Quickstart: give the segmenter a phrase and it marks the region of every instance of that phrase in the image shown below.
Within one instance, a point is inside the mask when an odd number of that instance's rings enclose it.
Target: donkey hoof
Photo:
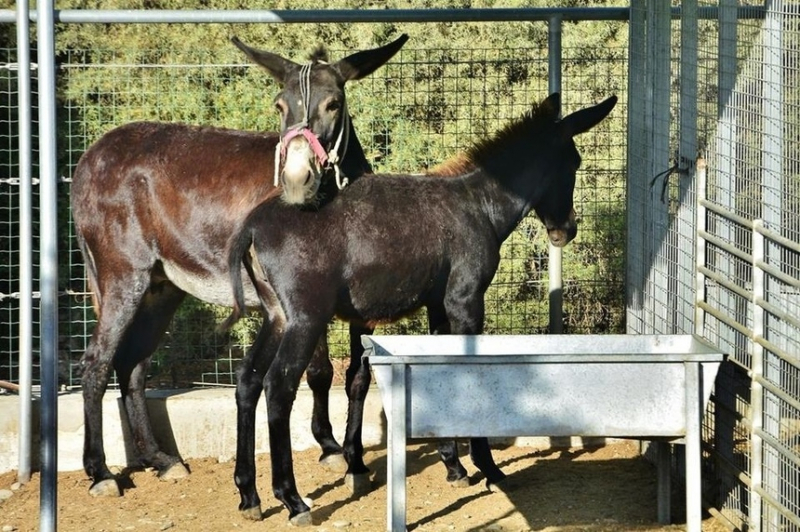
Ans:
[[[330,454],[328,455],[324,455],[319,459],[320,464],[328,470],[332,472],[339,473],[344,473],[347,469],[348,466],[343,454]]]
[[[354,496],[362,496],[368,494],[371,490],[371,481],[368,473],[362,474],[349,474],[345,475],[345,484]]]
[[[123,496],[116,479],[107,479],[96,483],[89,488],[89,494],[95,497],[118,497]]]
[[[291,525],[298,527],[312,526],[313,524],[310,511],[306,511],[298,514],[293,517],[291,517],[289,521]]]
[[[243,517],[249,520],[258,521],[262,520],[262,513],[260,505],[240,510]]]
[[[469,476],[465,476],[456,480],[448,481],[451,486],[457,488],[465,488],[470,486],[470,480]]]
[[[161,480],[176,480],[185,478],[189,476],[189,472],[185,465],[180,462],[176,462],[167,469],[161,473],[160,473],[158,478]]]

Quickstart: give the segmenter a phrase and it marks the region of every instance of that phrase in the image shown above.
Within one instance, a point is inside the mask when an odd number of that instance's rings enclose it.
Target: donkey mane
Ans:
[[[320,62],[325,63],[329,63],[329,58],[327,49],[323,45],[319,44],[309,55],[308,60],[313,63],[318,63]]]
[[[541,104],[535,104],[520,118],[509,123],[493,135],[476,141],[465,151],[440,164],[433,167],[427,174],[431,176],[446,177],[454,177],[462,175],[478,167],[491,171],[499,156],[507,155],[519,157],[521,153],[525,153],[524,147],[514,155],[515,151],[523,145],[533,142],[535,137],[542,134],[547,124],[552,122],[557,115],[557,110],[552,109],[546,101]]]

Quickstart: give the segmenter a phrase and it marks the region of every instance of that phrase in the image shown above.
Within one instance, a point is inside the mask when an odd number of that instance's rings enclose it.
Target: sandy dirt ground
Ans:
[[[433,443],[421,443],[408,448],[408,530],[435,531],[660,532],[684,530],[681,500],[674,501],[673,517],[677,524],[662,526],[656,522],[656,472],[654,466],[639,455],[637,442],[617,442],[596,449],[539,450],[529,447],[495,447],[494,457],[516,487],[510,494],[489,492],[467,457],[463,462],[472,476],[470,487],[456,488],[448,486]],[[271,496],[269,455],[257,456],[259,494],[262,499],[263,521],[246,521],[237,510],[239,499],[233,480],[233,462],[221,463],[214,459],[195,459],[188,462],[192,475],[179,481],[160,481],[152,470],[123,470],[128,486],[122,498],[94,498],[87,493],[90,483],[82,471],[58,474],[57,517],[58,531],[253,531],[298,530],[288,525],[288,512]],[[318,465],[318,451],[312,450],[294,453],[299,492],[313,500],[313,531],[383,531],[386,525],[386,450],[378,447],[367,450],[366,462],[373,471],[373,492],[353,499],[341,476]],[[39,477],[37,473],[31,482],[13,491],[13,496],[0,504],[0,528],[4,531],[38,531],[39,503]],[[15,472],[0,474],[0,489],[9,489],[16,480]],[[703,523],[703,532],[721,532],[725,529],[709,517]]]

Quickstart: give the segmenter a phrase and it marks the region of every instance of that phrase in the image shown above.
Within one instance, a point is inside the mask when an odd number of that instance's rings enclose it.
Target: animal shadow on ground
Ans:
[[[471,486],[451,502],[420,517],[413,518],[411,509],[427,503],[418,499],[425,494],[408,492],[408,530],[426,530],[442,520],[475,513],[478,500],[495,498],[498,505],[510,505],[509,513],[493,523],[482,522],[462,530],[484,531],[493,525],[499,530],[522,526],[521,530],[540,530],[552,527],[581,530],[636,529],[651,529],[656,523],[656,472],[654,466],[640,456],[617,456],[613,446],[606,448],[560,448],[532,449],[527,453],[502,454],[502,450],[513,446],[496,442],[493,447],[499,457],[498,466],[508,474],[508,492],[494,493],[485,488],[483,475],[472,467]],[[407,473],[410,479],[430,467],[437,468],[439,460],[435,443],[426,443],[407,450]],[[385,486],[387,481],[386,454],[369,463],[374,473],[373,484],[376,488]],[[441,478],[441,487],[431,487],[435,490],[459,490],[451,487]],[[468,454],[468,446],[461,442],[459,449],[462,456]],[[680,522],[683,515],[673,512]],[[628,442],[634,447],[639,444]]]

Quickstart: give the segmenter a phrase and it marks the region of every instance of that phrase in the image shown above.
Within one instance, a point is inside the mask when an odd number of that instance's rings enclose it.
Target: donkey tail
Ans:
[[[99,315],[101,302],[101,294],[98,281],[98,273],[94,257],[81,231],[77,231],[77,236],[78,246],[83,256],[87,275],[87,279],[89,286],[93,307],[96,314]]]
[[[218,325],[218,330],[223,331],[229,330],[242,316],[246,309],[246,305],[242,275],[242,266],[244,265],[252,282],[255,284],[254,272],[250,263],[250,258],[249,251],[254,241],[254,236],[252,230],[247,230],[239,233],[234,239],[230,247],[228,259],[228,263],[231,286],[233,293],[233,307],[232,311],[222,324]]]

